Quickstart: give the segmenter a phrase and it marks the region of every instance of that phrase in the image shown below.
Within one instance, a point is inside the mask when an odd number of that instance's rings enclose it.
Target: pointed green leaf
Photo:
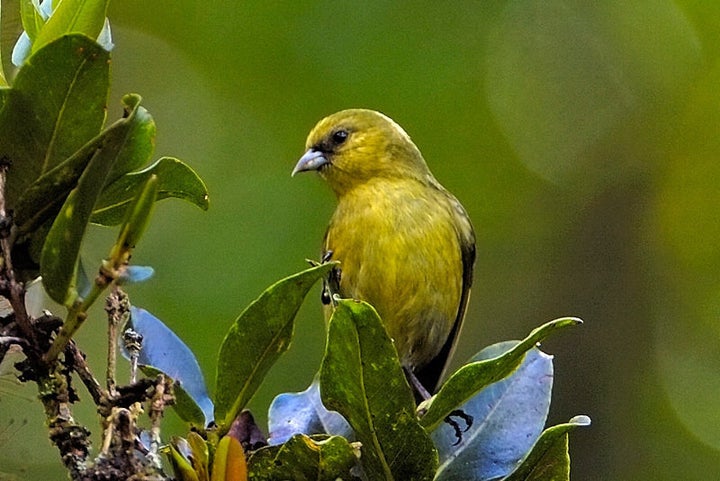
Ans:
[[[450,413],[471,398],[483,388],[508,376],[521,364],[526,352],[554,332],[563,328],[580,324],[581,320],[577,318],[562,318],[549,322],[532,331],[527,337],[510,350],[500,356],[491,359],[473,362],[462,367],[451,376],[442,386],[438,393],[421,405],[422,416],[419,420],[423,426],[430,431],[434,430]]]
[[[337,263],[326,263],[306,270],[277,282],[271,286],[246,308],[232,325],[225,337],[218,355],[215,397],[215,419],[222,429],[228,429],[233,421],[255,392],[265,375],[280,355],[288,349],[293,333],[295,316],[310,288]]]
[[[544,431],[527,456],[510,476],[504,478],[504,481],[570,481],[570,460],[568,452],[568,435],[569,431],[579,426],[589,426],[591,421],[588,416],[576,416],[567,423],[551,427]]]
[[[339,300],[329,323],[326,350],[320,373],[320,384],[322,401],[325,406],[342,414],[352,427],[358,441],[362,442],[361,463],[368,478],[375,480],[417,480],[432,479],[438,462],[438,456],[431,440],[416,418],[414,396],[407,382],[392,341],[388,336],[376,311],[368,303],[350,300]]]
[[[173,468],[175,476],[181,481],[200,481],[198,474],[191,464],[189,460],[175,447],[174,443],[170,443],[168,449],[167,455]]]
[[[130,128],[114,130],[96,151],[80,178],[77,186],[66,199],[47,236],[41,253],[40,268],[44,286],[52,299],[61,304],[71,304],[77,296],[76,285],[76,275],[80,246],[95,203],[105,182],[108,173],[127,139],[126,135]],[[129,100],[137,103],[129,107],[134,110],[140,97],[131,97]]]
[[[128,95],[123,98],[124,117],[96,136],[67,159],[43,174],[25,189],[18,200],[15,211],[14,221],[22,235],[32,232],[48,220],[55,216],[72,188],[76,186],[80,176],[97,149],[111,141],[111,137],[119,135],[126,138],[116,156],[115,165],[109,176],[115,171],[118,162],[125,165],[128,157],[142,157],[147,139],[139,137],[137,132],[147,129],[148,122],[153,123],[146,111],[139,105],[140,97],[136,95]],[[133,199],[137,192],[133,191],[127,203]]]
[[[32,52],[39,51],[42,47],[67,34],[81,34],[92,39],[97,39],[104,26],[109,0],[64,0],[59,3],[33,43]]]
[[[94,210],[92,221],[102,225],[115,225],[121,221],[129,203],[139,187],[150,175],[156,175],[158,179],[158,189],[157,200],[172,197],[178,198],[188,201],[205,210],[209,207],[208,192],[203,180],[188,166],[179,160],[168,157],[164,157],[142,171],[126,174],[113,182],[105,188]]]
[[[0,115],[0,130],[5,140],[0,143],[0,158],[10,163],[6,185],[6,203],[8,208],[15,208],[17,201],[38,178],[70,157],[100,132],[104,120],[108,90],[108,53],[85,37],[75,35],[62,38],[34,54],[20,70]]]
[[[156,125],[152,116],[144,107],[140,106],[135,111],[133,122],[127,135],[127,140],[114,165],[108,176],[107,183],[104,190],[112,183],[124,175],[145,165],[151,160],[155,149]],[[141,97],[136,94],[128,94],[123,97],[123,103],[126,103],[128,98]]]
[[[23,28],[31,41],[35,40],[39,32],[45,24],[45,20],[41,14],[37,0],[20,0],[20,4],[21,16]]]
[[[55,220],[47,236],[41,253],[40,270],[42,277],[43,283],[49,296],[55,301],[64,305],[71,305],[78,297],[76,282],[77,263],[79,255],[80,246],[87,224],[85,206],[92,201],[92,189],[87,188],[82,190],[73,190],[66,200],[60,213]],[[92,170],[88,169],[89,175],[98,172],[97,168]],[[100,158],[99,154],[95,154],[93,160]],[[101,163],[96,160],[95,165]]]
[[[112,249],[110,256],[110,260],[115,268],[126,266],[128,262],[133,249],[138,244],[141,237],[145,231],[151,217],[157,195],[157,187],[158,181],[157,176],[153,175],[148,177],[127,211],[126,219],[121,228],[117,239]]]
[[[190,450],[191,457],[190,460],[195,471],[198,475],[199,479],[205,481],[209,480],[209,451],[207,443],[198,433],[191,431],[188,435],[187,440]]]
[[[355,451],[346,439],[338,436],[334,436],[318,439],[302,435],[295,435],[282,445],[264,447],[253,453],[249,460],[248,467],[248,475],[255,481],[270,481],[282,479],[291,479],[295,481],[334,481],[338,479],[349,480],[354,479],[350,472],[357,462]]]
[[[43,174],[32,183],[21,195],[17,202],[13,221],[18,227],[20,233],[24,235],[34,231],[56,214],[70,192],[76,185],[78,180],[85,168],[102,144],[102,140],[110,131],[106,130],[86,144],[68,159]]]

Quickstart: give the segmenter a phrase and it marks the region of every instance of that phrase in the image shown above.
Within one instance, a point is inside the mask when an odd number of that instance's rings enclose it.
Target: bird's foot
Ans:
[[[468,431],[472,425],[474,418],[470,415],[463,411],[458,409],[453,411],[446,417],[445,416],[444,422],[450,425],[453,429],[456,437],[456,441],[452,446],[457,446],[462,440],[462,434]],[[453,418],[459,418],[466,424],[464,429],[461,428],[460,423]]]

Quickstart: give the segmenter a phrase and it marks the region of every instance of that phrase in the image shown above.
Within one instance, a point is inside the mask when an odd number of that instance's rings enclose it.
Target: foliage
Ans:
[[[19,68],[15,75],[1,75],[0,154],[2,173],[0,213],[0,293],[9,303],[12,311],[0,320],[0,362],[11,347],[21,350],[25,359],[15,364],[21,382],[36,382],[52,439],[72,479],[169,479],[159,453],[164,453],[177,479],[204,481],[259,479],[533,479],[569,479],[568,430],[590,422],[584,416],[544,430],[552,386],[552,360],[535,346],[556,330],[581,322],[567,317],[545,324],[517,343],[493,345],[449,377],[436,395],[417,406],[392,343],[373,307],[364,302],[337,299],[328,326],[326,350],[314,384],[305,393],[280,395],[270,408],[270,444],[245,409],[270,369],[292,343],[295,317],[309,290],[332,268],[333,263],[318,264],[271,285],[241,313],[229,329],[218,353],[214,396],[210,396],[194,354],[172,330],[149,312],[132,305],[120,286],[149,278],[151,268],[130,265],[132,253],[150,222],[157,201],[174,196],[207,210],[208,192],[200,177],[182,161],[166,156],[149,165],[154,151],[155,123],[136,93],[123,96],[124,117],[106,126],[111,38],[104,0],[65,0],[53,11],[49,1],[22,0],[21,18],[25,31],[12,55]],[[74,336],[90,316],[89,309],[104,295],[108,324],[108,363],[105,387],[97,381]],[[73,418],[72,406],[78,399],[72,379],[81,380],[97,407],[104,443],[93,460],[88,429]],[[91,223],[119,229],[105,259],[95,261],[93,277],[85,274],[93,263],[80,258]],[[27,310],[25,281],[40,276],[45,293],[66,310],[64,321],[47,312],[39,315]],[[166,407],[171,405],[188,425],[188,435],[162,444],[161,421]],[[116,385],[117,350],[129,360],[130,384]],[[144,404],[150,426],[142,427]]]

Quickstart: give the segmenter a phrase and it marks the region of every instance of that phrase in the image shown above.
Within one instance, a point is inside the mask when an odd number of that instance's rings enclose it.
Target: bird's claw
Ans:
[[[458,409],[459,410],[454,410],[443,420],[453,428],[456,437],[456,441],[452,446],[457,446],[462,440],[462,434],[468,431],[472,426],[474,418],[470,415],[463,411]],[[465,427],[463,430],[460,426],[460,423],[454,419],[452,419],[456,417],[462,419],[465,423]]]

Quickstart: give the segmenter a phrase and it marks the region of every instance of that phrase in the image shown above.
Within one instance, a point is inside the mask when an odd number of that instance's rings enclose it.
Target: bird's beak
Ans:
[[[329,160],[325,156],[323,152],[317,150],[309,149],[299,160],[292,172],[291,176],[294,176],[296,173],[305,171],[318,170],[322,166],[328,164]]]

